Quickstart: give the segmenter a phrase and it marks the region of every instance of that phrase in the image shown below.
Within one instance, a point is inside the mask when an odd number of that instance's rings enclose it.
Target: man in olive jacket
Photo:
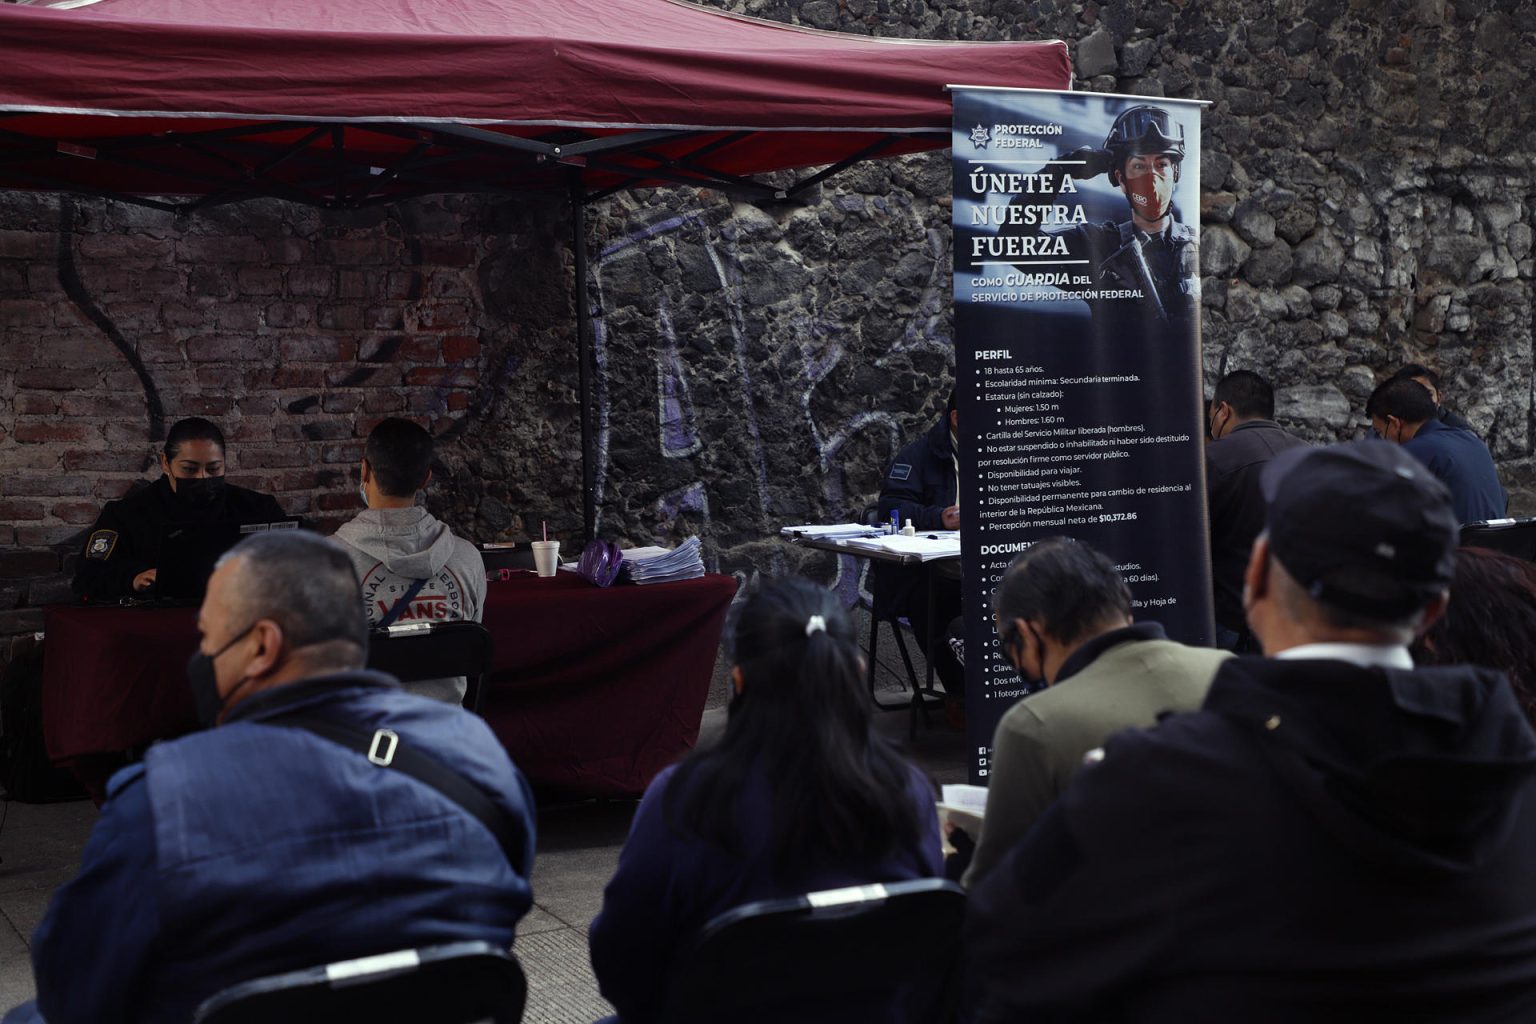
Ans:
[[[1050,687],[1020,700],[1000,721],[994,736],[989,790],[982,830],[964,883],[973,887],[1018,843],[1064,789],[1087,755],[1120,729],[1153,726],[1164,711],[1193,711],[1201,705],[1215,672],[1228,653],[1186,646],[1167,639],[1158,623],[1132,623],[1129,590],[1109,558],[1087,545],[1061,537],[1034,544],[1013,560],[996,595],[996,622],[1005,656],[1029,678],[1045,678]]]

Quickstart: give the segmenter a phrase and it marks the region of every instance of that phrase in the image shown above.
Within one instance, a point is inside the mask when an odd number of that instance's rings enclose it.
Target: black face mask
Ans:
[[[193,700],[197,720],[201,728],[213,728],[228,699],[219,694],[214,661],[251,632],[256,626],[254,622],[211,656],[198,650],[189,658],[186,669]]]
[[[206,508],[215,504],[224,495],[225,481],[222,476],[197,478],[176,478],[175,493],[177,500],[188,507],[197,508]]]

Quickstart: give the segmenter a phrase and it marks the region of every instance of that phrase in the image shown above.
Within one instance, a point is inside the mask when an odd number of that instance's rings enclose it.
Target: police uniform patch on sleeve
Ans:
[[[105,560],[110,557],[118,540],[118,532],[110,529],[103,529],[93,532],[90,536],[86,546],[85,555],[86,559]]]
[[[909,479],[912,471],[912,466],[908,464],[897,463],[892,466],[889,475],[889,479],[897,481],[905,481]]]

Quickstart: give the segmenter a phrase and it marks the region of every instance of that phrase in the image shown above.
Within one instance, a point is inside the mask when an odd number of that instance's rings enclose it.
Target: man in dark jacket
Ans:
[[[1274,393],[1269,383],[1253,371],[1236,370],[1218,381],[1208,413],[1210,443],[1205,448],[1215,616],[1219,628],[1217,645],[1228,649],[1252,650],[1241,601],[1242,579],[1253,543],[1264,525],[1265,503],[1259,487],[1260,470],[1277,453],[1306,443],[1273,423]]]
[[[470,939],[510,946],[517,920],[529,909],[534,833],[532,802],[527,786],[486,724],[457,707],[404,693],[390,676],[363,670],[367,633],[359,590],[350,560],[338,545],[310,533],[257,533],[231,550],[214,573],[199,617],[202,645],[187,667],[199,718],[213,729],[151,747],[143,762],[116,773],[74,880],[58,891],[32,941],[38,999],[5,1018],[8,1024],[45,1017],[51,1023],[190,1020],[200,1002],[230,985],[270,974],[415,946]],[[450,798],[422,762],[471,791]]]
[[[170,429],[160,456],[162,477],[119,500],[108,502],[87,537],[72,586],[76,594],[90,601],[114,601],[123,597],[151,591],[156,581],[162,532],[170,524],[231,522],[260,523],[283,519],[284,513],[274,497],[225,482],[225,442],[219,427],[205,419],[194,417],[178,421]]]
[[[887,473],[877,504],[882,523],[896,518],[900,527],[910,521],[916,531],[959,530],[957,430],[958,426],[957,395],[951,391],[945,415],[924,436],[902,448]],[[963,671],[944,639],[943,628],[962,611],[958,579],[943,574],[935,565],[911,568],[876,561],[871,565],[869,582],[875,615],[906,617],[925,655],[932,659],[935,670],[948,694],[963,697]],[[940,634],[929,644],[928,587],[933,586],[934,617]]]
[[[1269,658],[1235,658],[1221,667],[1201,712],[1170,717],[1156,729],[1120,734],[974,895],[967,932],[984,1021],[1203,1022],[1536,1021],[1536,739],[1501,674],[1473,668],[1414,669],[1404,644],[1444,610],[1458,531],[1445,489],[1423,466],[1395,447],[1368,441],[1282,453],[1266,467],[1267,533],[1256,542],[1246,577],[1249,621]]]
[[[1393,374],[1390,380],[1409,379],[1416,381],[1429,391],[1436,408],[1436,418],[1449,427],[1473,430],[1470,422],[1465,417],[1443,404],[1440,375],[1423,364],[1410,363],[1403,366]]]
[[[1401,445],[1441,480],[1449,490],[1456,515],[1461,524],[1503,518],[1509,502],[1486,444],[1468,429],[1449,426],[1438,417],[1432,395],[1425,387],[1411,379],[1392,379],[1378,387],[1369,398],[1366,411],[1378,436]]]

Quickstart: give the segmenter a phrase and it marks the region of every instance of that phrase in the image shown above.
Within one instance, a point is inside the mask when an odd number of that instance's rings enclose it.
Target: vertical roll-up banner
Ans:
[[[1172,639],[1207,646],[1214,637],[1203,465],[1204,418],[1200,350],[1199,206],[1200,102],[1068,92],[952,87],[955,328],[960,450],[967,726],[973,782],[986,784],[995,723],[1012,704],[1044,683],[1022,679],[1003,656],[992,621],[991,596],[1012,556],[1035,542],[1058,535],[1090,544],[1113,559],[1130,587],[1136,621],[1159,621]]]

